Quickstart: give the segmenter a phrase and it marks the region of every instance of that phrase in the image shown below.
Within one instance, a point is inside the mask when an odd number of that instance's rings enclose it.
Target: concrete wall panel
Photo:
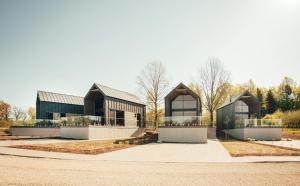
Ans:
[[[11,130],[13,136],[28,136],[45,137],[59,137],[60,135],[60,129],[58,128],[42,128],[24,127],[12,127]]]
[[[60,132],[61,137],[63,138],[80,139],[84,139],[88,140],[89,138],[89,127],[61,127]]]
[[[281,140],[281,135],[282,129],[280,128],[239,128],[235,129],[231,129],[229,130],[229,134],[233,137],[237,139],[245,140],[249,139],[262,140],[273,140],[273,141],[277,140]],[[226,130],[225,131],[226,133]]]
[[[185,127],[187,128],[181,127],[161,127],[160,129],[159,127],[158,141],[161,142],[171,142],[190,143],[207,143],[207,128],[195,127]]]

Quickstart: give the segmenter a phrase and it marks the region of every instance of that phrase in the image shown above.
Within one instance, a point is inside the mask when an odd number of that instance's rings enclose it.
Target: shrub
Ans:
[[[9,128],[11,126],[12,122],[10,121],[6,121],[2,120],[4,121],[0,121],[0,128]]]
[[[267,115],[263,118],[266,119],[282,119],[283,126],[289,128],[300,128],[300,110],[296,110],[298,111],[292,111],[284,112],[278,111],[270,115],[270,114]]]

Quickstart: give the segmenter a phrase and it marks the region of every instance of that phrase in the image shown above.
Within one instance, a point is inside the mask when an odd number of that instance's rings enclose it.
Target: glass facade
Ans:
[[[196,116],[197,114],[196,110],[197,108],[197,102],[195,98],[190,95],[179,95],[173,100],[171,104],[172,108],[172,116]]]
[[[244,120],[247,119],[249,119],[249,109],[248,105],[244,102],[240,100],[235,103],[235,122],[236,126],[242,126],[244,124]]]
[[[236,102],[235,105],[235,112],[239,112],[248,113],[249,112],[249,108],[247,104],[240,100]]]

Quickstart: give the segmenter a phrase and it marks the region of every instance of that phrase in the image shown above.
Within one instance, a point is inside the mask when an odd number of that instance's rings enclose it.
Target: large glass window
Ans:
[[[197,101],[190,95],[182,95],[178,96],[175,100],[174,98],[174,101],[172,101],[172,109],[177,109],[181,110],[186,109],[196,109],[197,103]]]
[[[249,108],[247,104],[240,100],[236,102],[235,105],[235,112],[249,113],[247,112],[249,112]]]
[[[246,119],[248,119],[248,114],[244,113],[240,113],[242,114],[235,114],[235,125],[237,126],[241,126],[239,127],[243,126],[245,118]]]

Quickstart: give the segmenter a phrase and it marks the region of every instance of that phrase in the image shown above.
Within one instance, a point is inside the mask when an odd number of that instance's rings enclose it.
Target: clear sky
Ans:
[[[181,82],[188,83],[196,77],[198,67],[205,63],[207,59],[213,56],[220,58],[231,73],[233,83],[243,83],[251,79],[259,86],[273,86],[278,85],[284,76],[288,76],[300,83],[300,1],[294,0],[192,0],[114,0],[101,1],[75,0],[70,1],[56,0],[45,1],[41,0],[30,1],[0,0],[0,98],[14,105],[26,107],[35,105],[36,91],[43,90],[84,96],[93,83],[96,82],[133,93],[137,92],[136,78],[145,64],[154,60],[160,61],[166,66],[172,87]]]

